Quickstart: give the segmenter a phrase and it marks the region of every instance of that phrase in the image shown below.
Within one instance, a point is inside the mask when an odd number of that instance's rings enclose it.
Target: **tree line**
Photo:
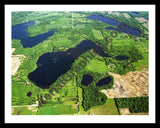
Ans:
[[[130,112],[133,113],[145,112],[149,112],[149,97],[147,96],[145,97],[139,97],[125,98],[115,98],[115,101],[119,109],[120,108],[129,108]]]

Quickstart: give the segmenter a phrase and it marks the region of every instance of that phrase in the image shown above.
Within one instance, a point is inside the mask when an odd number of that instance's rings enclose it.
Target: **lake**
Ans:
[[[93,77],[90,75],[86,74],[84,75],[83,75],[81,83],[82,85],[87,86],[92,82],[93,82]]]
[[[50,85],[56,81],[58,77],[59,77],[71,69],[72,63],[82,54],[89,50],[94,49],[95,52],[101,56],[110,57],[109,55],[104,52],[102,48],[101,48],[90,40],[83,40],[82,42],[73,48],[71,48],[65,51],[56,52],[52,52],[46,53],[39,57],[36,64],[37,64],[37,68],[32,72],[28,74],[28,79],[37,85],[38,87],[43,88],[45,89],[50,87]]]
[[[77,45],[73,48],[71,48],[65,51],[60,51],[56,52],[55,53],[53,48],[53,52],[49,52],[44,54],[38,58],[37,63],[37,67],[34,71],[29,73],[28,75],[28,79],[34,83],[36,85],[41,88],[45,89],[50,87],[50,85],[54,83],[57,79],[59,77],[71,69],[72,63],[82,54],[92,49],[99,55],[103,57],[111,57],[110,55],[106,54],[102,48],[93,42],[89,40],[84,40]],[[54,31],[49,31],[45,33],[38,35],[34,37],[30,37],[27,30],[28,27],[35,24],[35,22],[27,22],[25,23],[20,24],[13,26],[12,27],[12,39],[17,39],[21,40],[21,42],[24,48],[28,47],[32,47],[45,40],[50,36],[54,35]]]
[[[108,85],[111,81],[112,79],[109,75],[109,77],[104,78],[100,80],[96,83],[96,86],[100,87],[104,85]]]
[[[12,39],[17,39],[21,40],[21,44],[22,44],[24,48],[31,47],[32,47],[40,43],[45,40],[49,37],[53,35],[55,32],[56,31],[49,31],[45,33],[38,35],[34,37],[30,37],[28,31],[27,32],[28,27],[35,24],[35,23],[33,20],[32,22],[28,22],[20,24],[13,26],[12,27]]]
[[[111,25],[118,27],[120,24],[121,23],[117,21],[108,17],[105,17],[101,15],[92,15],[86,18],[89,18],[87,19],[97,20],[105,23]],[[121,25],[121,28],[123,29],[118,28],[119,31],[125,33],[134,35],[139,36],[141,35],[141,32],[139,30],[131,28],[130,27],[126,25],[125,27]],[[116,30],[116,28],[112,27],[107,27],[106,29],[112,30]]]

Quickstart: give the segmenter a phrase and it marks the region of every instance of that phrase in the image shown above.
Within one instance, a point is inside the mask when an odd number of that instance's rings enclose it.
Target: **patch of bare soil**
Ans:
[[[20,114],[22,110],[21,108],[17,113],[16,115],[20,115]]]
[[[126,18],[130,18],[130,16],[126,13],[122,13]]]
[[[108,73],[114,77],[114,84],[112,89],[108,89],[106,90],[104,89],[100,91],[107,95],[108,98],[116,98],[131,97],[135,97],[148,96],[149,94],[149,72],[147,71],[143,71],[141,72],[130,72],[125,75],[121,75],[113,73]]]
[[[111,14],[119,16],[119,13],[115,11],[108,11],[108,14]]]
[[[115,15],[119,16],[119,13],[118,12],[114,12]]]
[[[114,15],[113,11],[108,11],[108,14],[113,14]]]
[[[149,113],[148,112],[144,113],[141,112],[137,113],[131,113],[129,110],[129,108],[120,108],[119,111],[120,109],[120,114],[123,115],[148,115]]]
[[[14,111],[14,108],[11,108],[11,115]]]
[[[12,62],[12,64],[11,67],[12,65],[11,70],[11,75],[15,75],[19,67],[23,60],[24,56],[23,54],[18,54],[20,55],[11,55],[12,61],[11,59]],[[14,52],[15,48],[10,49],[12,50],[12,54]]]
[[[130,115],[130,113],[129,108],[120,108],[119,111],[120,109],[120,114],[123,115]]]
[[[136,19],[143,23],[144,22],[148,22],[148,20],[143,17],[136,17]]]
[[[143,24],[148,28],[149,26],[148,22],[146,23]]]

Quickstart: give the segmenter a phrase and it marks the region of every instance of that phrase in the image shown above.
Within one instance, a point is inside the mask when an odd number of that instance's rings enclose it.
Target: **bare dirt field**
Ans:
[[[108,14],[111,14],[119,16],[119,13],[115,11],[108,11]]]
[[[144,22],[148,22],[148,20],[143,17],[136,17],[136,19],[143,23]]]
[[[108,11],[108,14],[113,14],[114,15],[113,11]]]
[[[114,12],[115,15],[119,16],[119,13],[118,12]]]
[[[136,17],[136,19],[142,23],[144,23],[143,26],[144,24],[148,29],[149,24],[148,20],[143,17]],[[145,23],[143,22],[147,22]]]
[[[11,55],[12,59],[11,62],[12,60],[11,74],[11,75],[15,75],[20,65],[23,60],[24,56],[23,54],[18,54],[20,55]],[[15,48],[10,49],[12,50],[12,54],[14,52]]]
[[[149,26],[148,22],[146,23],[143,24],[148,28]]]
[[[122,13],[126,18],[130,18],[130,16],[126,13]]]
[[[112,89],[108,89],[106,90],[104,89],[100,91],[107,95],[108,98],[116,98],[131,97],[135,97],[148,96],[149,94],[149,72],[147,71],[143,71],[141,72],[130,72],[125,75],[121,75],[113,73],[108,73],[114,77],[114,84]]]
[[[129,108],[121,108],[119,109],[121,114],[122,115],[130,115],[130,113]]]

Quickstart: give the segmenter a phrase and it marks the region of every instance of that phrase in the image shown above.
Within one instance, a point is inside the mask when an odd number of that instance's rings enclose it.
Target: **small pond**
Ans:
[[[101,101],[104,101],[104,98],[101,98]]]
[[[133,16],[134,15],[138,15],[140,13],[136,12],[131,12]]]
[[[130,59],[126,56],[120,55],[118,56],[116,56],[115,59],[118,60],[126,60]]]
[[[96,86],[100,87],[104,85],[108,85],[111,81],[112,79],[109,75],[109,77],[104,78],[100,80],[96,83]]]
[[[88,75],[83,75],[83,77],[81,83],[82,85],[87,86],[92,82],[93,82],[93,77],[92,76],[87,74]]]
[[[28,92],[27,95],[29,98],[32,94],[32,92]]]

